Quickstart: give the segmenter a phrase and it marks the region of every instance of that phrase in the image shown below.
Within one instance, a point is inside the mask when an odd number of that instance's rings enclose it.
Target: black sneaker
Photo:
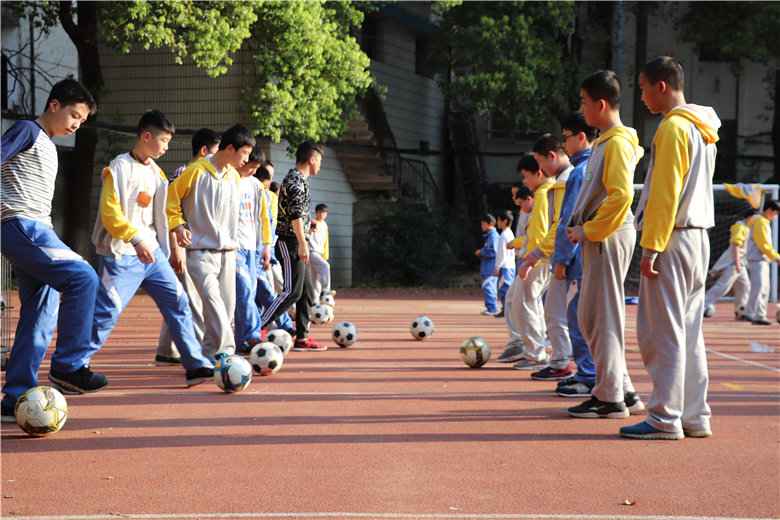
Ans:
[[[565,385],[559,385],[556,389],[556,394],[562,397],[572,398],[585,397],[590,397],[594,385],[593,383],[581,382],[572,379],[570,383]]]
[[[181,365],[181,357],[174,357],[159,355],[155,355],[155,364],[158,366],[177,365]]]
[[[603,402],[592,396],[591,398],[579,405],[574,407],[568,408],[568,412],[572,417],[581,418],[607,418],[616,419],[629,417],[629,413],[624,402],[613,403]]]
[[[624,403],[628,410],[630,415],[637,415],[643,413],[645,410],[645,406],[638,394],[635,392],[625,392],[624,397]]]
[[[67,395],[74,395],[95,392],[107,386],[108,382],[107,378],[102,374],[92,372],[89,367],[85,365],[76,371],[69,373],[60,372],[53,369],[49,373],[48,378],[58,390]]]
[[[566,379],[562,380],[557,383],[556,388],[573,384],[577,382],[576,378],[573,376]]]
[[[766,326],[771,325],[771,324],[772,323],[765,318],[758,318],[752,320],[752,324],[755,325],[762,325]]]
[[[5,400],[0,402],[1,418],[1,423],[16,423],[15,412],[15,407],[9,404],[11,403]]]
[[[187,388],[198,385],[208,380],[213,378],[214,369],[207,367],[202,367],[186,371],[186,384]]]
[[[504,310],[502,308],[496,315],[495,313],[495,318],[504,318],[505,316]]]

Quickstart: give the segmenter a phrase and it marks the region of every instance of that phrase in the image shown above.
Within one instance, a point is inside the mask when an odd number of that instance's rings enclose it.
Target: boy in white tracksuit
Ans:
[[[751,287],[746,314],[750,317],[754,325],[771,325],[767,317],[767,308],[770,282],[769,275],[769,262],[775,262],[780,263],[780,254],[772,245],[770,229],[770,221],[777,218],[780,207],[777,201],[767,201],[761,214],[753,218],[750,223],[751,235],[748,246],[748,257]]]
[[[316,304],[320,302],[323,296],[331,294],[331,277],[329,259],[329,254],[330,250],[329,243],[329,229],[326,220],[328,216],[328,206],[325,204],[318,204],[315,208],[315,217],[311,223],[311,230],[309,236],[309,242],[311,251],[309,276],[311,277],[311,287],[312,293],[309,298]]]
[[[511,229],[514,218],[510,210],[497,215],[497,228],[499,231],[499,243],[496,258],[495,274],[499,277],[498,286],[498,299],[501,304],[501,309],[496,317],[501,318],[505,317],[504,310],[507,293],[514,280],[516,272],[516,254],[514,249],[509,249],[508,246],[515,238],[514,234]]]
[[[718,281],[706,292],[704,316],[706,318],[713,316],[715,312],[715,305],[721,297],[725,295],[733,286],[734,290],[734,313],[737,320],[749,320],[745,316],[750,284],[747,267],[747,248],[750,235],[749,223],[755,213],[752,209],[749,214],[733,224],[730,228],[730,236],[729,247],[724,251],[710,271],[711,274],[718,274]]]
[[[636,239],[631,210],[634,170],[643,153],[635,130],[622,125],[619,112],[620,84],[614,71],[598,71],[584,80],[580,91],[582,111],[588,125],[600,129],[600,136],[596,139],[579,196],[571,217],[567,233],[571,241],[582,245],[583,272],[578,311],[578,321],[582,334],[591,350],[596,369],[595,385],[588,400],[567,410],[570,415],[577,418],[625,418],[631,413],[639,413],[644,409],[629,376],[625,358],[625,301],[624,284],[632,256]]]
[[[707,403],[708,369],[702,326],[706,278],[710,250],[707,230],[714,226],[713,178],[716,160],[719,120],[712,108],[686,104],[683,89],[684,79],[682,66],[672,57],[658,57],[644,66],[639,79],[643,101],[651,113],[660,113],[664,116],[655,134],[645,184],[637,210],[636,227],[641,233],[642,252],[639,307],[637,321],[637,337],[642,358],[653,383],[646,421],[619,429],[621,436],[640,439],[680,439],[684,436],[707,437],[711,435],[710,422],[711,411]]]
[[[236,169],[244,165],[255,145],[255,140],[249,130],[240,125],[235,125],[223,133],[218,152],[207,158],[201,159],[189,165],[171,185],[168,193],[167,212],[170,227],[175,233],[179,245],[187,248],[187,267],[202,301],[205,327],[203,345],[204,353],[214,357],[219,353],[234,354],[236,347],[232,324],[234,318],[236,293],[236,251],[239,247],[238,230],[240,195],[239,185],[240,177]]]

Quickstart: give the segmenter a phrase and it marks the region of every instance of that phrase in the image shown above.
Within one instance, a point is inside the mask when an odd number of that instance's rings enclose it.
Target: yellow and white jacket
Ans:
[[[329,229],[327,223],[324,221],[316,221],[316,227],[314,231],[309,234],[309,241],[312,251],[320,255],[325,261],[329,261]]]
[[[748,241],[750,234],[750,223],[753,217],[744,220],[740,220],[734,223],[730,228],[730,239],[729,246],[718,259],[711,269],[711,272],[718,273],[735,264],[735,259],[731,248],[736,248],[740,260],[744,262],[746,258]]]
[[[762,214],[756,216],[750,221],[751,237],[748,247],[748,262],[773,261],[780,259],[780,254],[773,246],[771,236],[771,222]]]
[[[553,179],[554,183],[547,191],[549,220],[549,226],[545,236],[537,248],[530,251],[529,255],[535,260],[539,260],[543,258],[549,259],[553,254],[555,247],[555,240],[562,207],[565,194],[566,184],[570,174],[575,167],[570,166]]]
[[[622,227],[633,223],[633,216],[630,209],[633,199],[633,181],[635,169],[644,152],[640,146],[636,132],[633,128],[618,126],[610,129],[600,135],[594,144],[592,154],[585,172],[581,190],[571,216],[570,226],[582,226],[586,239],[593,242],[602,242]]]
[[[642,231],[640,246],[648,252],[663,252],[666,248],[673,230],[693,228],[706,229],[714,227],[714,207],[712,182],[717,152],[716,144],[721,123],[713,108],[690,104],[686,104],[671,110],[660,123],[653,140],[652,149],[645,185],[637,210],[636,227]]]
[[[525,245],[526,251],[532,252],[541,246],[550,228],[551,222],[550,200],[548,194],[555,184],[555,180],[549,177],[545,182],[538,187],[534,192],[534,205],[529,217],[525,236],[518,237],[510,243],[518,250]]]
[[[240,197],[240,176],[236,170],[228,165],[222,173],[217,172],[212,162],[207,158],[202,158],[189,164],[182,173],[169,187],[167,205],[168,222],[171,230],[186,223],[192,234],[192,242],[188,249],[197,250],[216,250],[220,251],[233,250],[239,248],[238,235],[238,228]]]
[[[166,176],[153,160],[146,165],[134,159],[130,153],[125,153],[114,158],[102,172],[103,184],[100,197],[98,213],[93,230],[92,241],[99,255],[108,256],[137,255],[133,245],[143,240],[153,250],[160,247],[167,258],[169,251],[168,225],[166,217],[166,209],[168,182]]]

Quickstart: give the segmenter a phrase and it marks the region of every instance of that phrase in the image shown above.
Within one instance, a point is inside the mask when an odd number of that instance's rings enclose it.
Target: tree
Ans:
[[[437,4],[441,20],[437,44],[442,50],[441,54],[448,57],[450,77],[442,79],[441,86],[450,99],[459,108],[478,114],[490,114],[508,123],[514,131],[523,132],[549,128],[549,121],[576,107],[577,82],[576,65],[569,51],[569,42],[574,30],[574,2],[455,2],[450,1]]]
[[[263,0],[236,2],[184,0],[163,2],[140,0],[113,2],[77,1],[57,1],[5,2],[19,13],[39,21],[43,28],[60,22],[75,45],[79,56],[80,79],[99,101],[103,86],[99,47],[101,42],[123,53],[144,49],[169,49],[178,64],[188,60],[214,77],[225,74],[233,62],[233,56],[245,44],[253,49],[257,65],[255,86],[248,88],[246,94],[252,105],[251,115],[255,129],[274,139],[287,138],[294,142],[307,138],[321,140],[338,136],[343,129],[343,114],[354,106],[356,98],[370,85],[369,60],[360,50],[351,32],[362,23],[362,12],[344,0],[329,2]],[[89,244],[91,190],[97,140],[96,127],[88,125],[76,135],[77,175],[69,181],[73,194],[66,212],[66,241],[83,255],[92,249]]]
[[[682,16],[679,23],[684,39],[695,44],[699,49],[718,56],[720,60],[733,62],[736,74],[741,70],[741,60],[749,60],[765,64],[775,63],[776,67],[780,58],[780,41],[777,37],[780,26],[780,3],[768,2],[690,2],[687,10]],[[772,131],[772,138],[775,166],[775,182],[780,181],[780,108],[777,96],[780,89],[776,83],[780,78],[780,74],[776,73],[767,82],[774,99],[774,111]]]

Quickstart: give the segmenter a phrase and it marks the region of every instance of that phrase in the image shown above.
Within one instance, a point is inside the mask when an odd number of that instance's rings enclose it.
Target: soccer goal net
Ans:
[[[741,218],[744,213],[750,206],[747,201],[738,199],[728,194],[722,184],[714,185],[715,223],[715,227],[709,230],[710,246],[710,264],[707,269],[712,267],[720,256],[729,246],[731,225]],[[641,248],[637,244],[629,273],[626,280],[626,294],[637,295],[638,291],[640,275]],[[778,302],[778,268],[777,263],[772,263],[770,269],[770,301]],[[766,197],[777,200],[780,186],[776,185],[761,185]],[[778,228],[778,218],[772,222],[772,239],[776,250],[780,240]],[[643,184],[636,184],[632,210],[636,210],[643,188]],[[715,281],[708,279],[708,288]]]

